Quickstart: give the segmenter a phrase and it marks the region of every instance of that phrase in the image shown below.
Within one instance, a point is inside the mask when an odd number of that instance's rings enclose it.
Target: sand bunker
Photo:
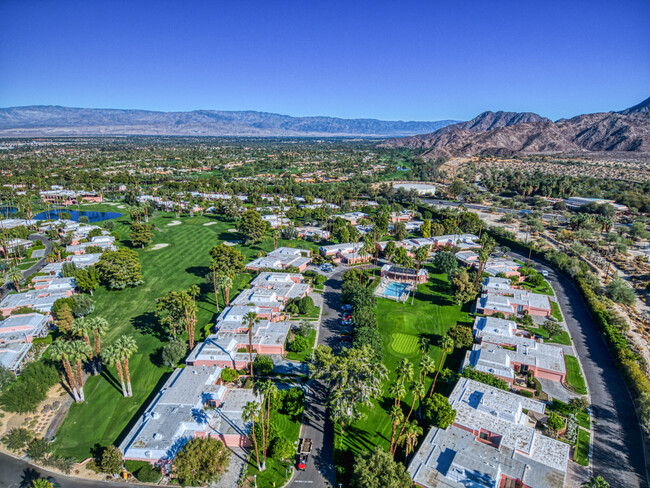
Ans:
[[[208,222],[201,225],[206,226],[216,225],[218,223],[216,222]]]
[[[175,220],[167,224],[167,226],[174,226],[182,224],[182,222],[177,220]]]
[[[150,250],[158,250],[166,247],[170,244],[166,243],[159,243],[161,244],[156,244],[153,246],[152,246]]]
[[[240,241],[224,241],[223,244],[227,246],[235,246],[241,243]]]
[[[126,207],[123,205],[119,205],[116,207],[122,209]]]
[[[228,228],[228,232],[235,233],[233,232],[237,232],[237,229],[233,228],[229,229]]]

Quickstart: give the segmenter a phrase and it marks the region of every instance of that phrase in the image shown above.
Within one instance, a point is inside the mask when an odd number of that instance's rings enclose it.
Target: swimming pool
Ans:
[[[395,297],[397,298],[402,296],[406,289],[408,285],[404,283],[390,282],[384,291],[383,295],[391,297]]]

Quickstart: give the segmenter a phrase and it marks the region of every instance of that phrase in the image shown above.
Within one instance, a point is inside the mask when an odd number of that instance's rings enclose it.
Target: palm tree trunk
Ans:
[[[252,428],[251,430],[253,439],[254,447],[255,452],[258,471],[263,471],[261,464],[260,466],[259,454],[256,436],[255,433],[255,422],[253,417],[252,422]]]
[[[115,363],[121,383],[122,391],[124,397],[127,397],[128,395],[124,379],[124,376],[121,364],[118,359]]]
[[[218,293],[218,288],[216,282],[216,274],[214,271],[212,274],[213,280],[213,284],[215,299],[215,301],[217,312],[219,312]]]
[[[266,420],[267,424],[266,429],[266,438],[264,450],[264,458],[263,462],[265,468],[266,461],[266,457],[268,446],[268,439],[270,428],[270,403],[271,399],[270,395],[266,395],[268,396],[267,401],[267,415]]]
[[[252,324],[249,324],[248,334],[249,336],[249,355],[250,369],[251,377],[253,380],[254,376],[253,368],[252,349]]]
[[[82,363],[81,359],[77,359],[75,367],[76,367],[77,383],[78,381],[77,388],[77,389],[79,396],[81,402],[85,401],[85,399],[83,389]]]
[[[63,358],[63,363],[67,378],[71,392],[76,403],[77,402],[81,401],[79,395],[77,391],[73,372],[72,371],[71,365],[67,358]]]
[[[392,455],[394,450],[395,438],[396,430],[398,422],[393,422],[392,425],[392,432],[389,451]]]
[[[99,334],[97,330],[94,331],[95,355],[95,370],[97,374],[101,374],[102,367],[100,355],[100,338]]]
[[[407,424],[414,409],[415,404],[418,398],[415,394],[413,400],[411,407],[408,414],[405,419],[398,436],[395,444],[395,448],[399,443],[400,438],[401,440],[402,435]],[[391,453],[394,455],[395,453],[396,452]]]
[[[437,371],[435,376],[428,396],[431,397],[433,393],[436,382],[441,369],[444,362],[446,356],[446,352],[443,351],[443,352]]]
[[[229,306],[229,294],[230,290],[229,287],[225,287],[224,289],[225,293],[225,305],[226,307]]]
[[[132,396],[132,390],[131,386],[130,375],[128,359],[126,356],[123,361],[124,370],[126,379],[127,389],[128,396]]]

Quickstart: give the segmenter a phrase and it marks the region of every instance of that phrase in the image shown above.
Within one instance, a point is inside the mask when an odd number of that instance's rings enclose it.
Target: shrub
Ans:
[[[296,336],[293,341],[292,340],[288,347],[288,350],[294,352],[302,352],[306,350],[309,346],[308,340],[304,337],[300,336]]]
[[[224,368],[221,373],[221,378],[224,382],[228,383],[236,381],[239,377],[240,376],[238,372],[234,369],[228,368]]]
[[[114,446],[112,445],[104,449],[101,457],[100,466],[102,472],[109,474],[117,474],[121,471],[123,463],[122,453]]]
[[[88,295],[82,294],[72,296],[73,302],[73,308],[72,312],[75,317],[83,317],[92,313],[95,307],[95,303],[93,299]]]
[[[17,451],[24,448],[30,442],[31,442],[34,436],[32,431],[24,428],[12,428],[2,439],[2,443],[10,449]]]
[[[49,442],[41,438],[35,438],[30,441],[28,446],[27,453],[31,459],[38,461],[42,460],[44,458],[49,454],[51,450]]]
[[[312,298],[308,296],[304,296],[306,297],[301,298],[299,302],[298,303],[298,307],[301,314],[309,314],[314,308],[314,303]]]
[[[273,442],[271,446],[270,455],[271,457],[279,460],[288,459],[292,458],[296,451],[296,449],[293,443],[284,437],[277,437]]]
[[[287,390],[283,390],[281,399],[282,401],[281,412],[292,417],[293,419],[297,419],[304,412],[304,391],[300,387],[295,387]]]
[[[465,367],[462,373],[462,376],[503,390],[509,391],[509,386],[507,382],[491,374],[476,370],[470,367]]]
[[[519,393],[522,396],[529,398],[533,398],[534,395],[532,391],[526,390],[520,390]]]
[[[161,354],[162,360],[165,365],[170,367],[174,367],[185,355],[187,351],[188,347],[184,341],[180,339],[172,339],[169,343],[164,346]]]
[[[273,370],[273,360],[268,356],[258,354],[255,358],[254,363],[253,361],[254,371],[260,376],[267,376],[271,374]]]
[[[29,362],[24,368],[20,377],[7,388],[5,390],[0,397],[0,402],[6,410],[13,412],[24,413],[35,410],[39,403],[45,399],[46,394],[50,387],[57,383],[60,378],[57,370],[52,364],[47,363],[43,360]]]
[[[73,458],[69,458],[52,455],[42,461],[43,465],[53,467],[61,471],[66,474],[69,474],[72,470],[75,461]]]

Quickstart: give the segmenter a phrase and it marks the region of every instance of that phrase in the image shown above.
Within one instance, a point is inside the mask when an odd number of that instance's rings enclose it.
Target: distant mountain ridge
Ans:
[[[650,153],[650,98],[640,104],[623,111],[580,115],[569,119],[562,119],[555,122],[533,113],[485,112],[470,121],[447,126],[432,133],[388,140],[380,145],[384,147],[404,147],[424,149],[423,158],[451,157],[467,157],[482,154],[506,156],[520,154],[594,152],[627,152]]]
[[[451,120],[425,122],[409,121],[385,121],[373,119],[347,119],[331,117],[294,117],[280,114],[250,111],[199,110],[187,112],[164,112],[141,110],[101,109],[78,108],[55,106],[27,106],[19,107],[0,108],[0,137],[55,136],[149,135],[206,136],[258,136],[262,137],[285,136],[318,136],[323,137],[346,136],[374,136],[379,137],[402,136],[434,131],[456,122]]]

